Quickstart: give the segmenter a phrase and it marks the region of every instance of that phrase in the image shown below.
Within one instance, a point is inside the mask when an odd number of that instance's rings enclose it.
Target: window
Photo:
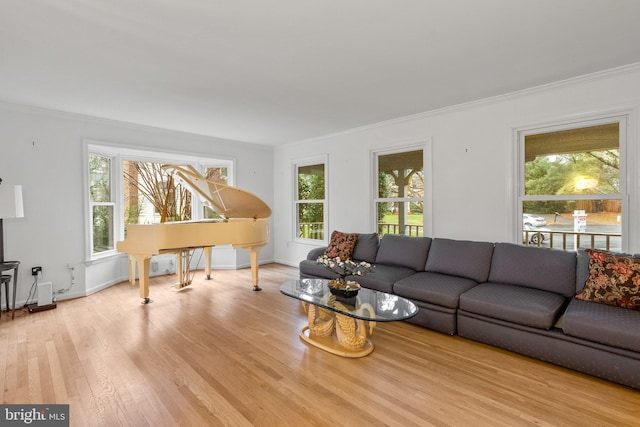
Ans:
[[[204,168],[204,175],[207,180],[222,184],[228,185],[228,167],[224,166],[211,166]],[[203,214],[203,218],[208,219],[220,219],[221,217],[218,213],[213,210],[209,208],[209,206],[203,203],[202,210]]]
[[[295,203],[296,229],[295,234],[298,239],[320,240],[324,241],[325,237],[326,221],[326,197],[325,168],[326,162],[322,161],[323,162],[299,164],[294,165],[295,175]]]
[[[424,236],[424,204],[425,188],[424,165],[424,149],[413,149],[408,151],[388,153],[374,153],[377,174],[376,191],[377,196],[374,200],[378,232],[381,236],[385,234],[401,234],[415,236]]]
[[[151,224],[169,221],[184,221],[192,219],[192,196],[189,190],[172,179],[169,173],[162,169],[162,163],[127,160],[123,160],[123,176],[124,212],[125,224]]]
[[[115,241],[125,238],[125,224],[159,223],[164,215],[166,221],[180,221],[205,218],[218,218],[217,214],[206,208],[199,195],[195,195],[176,181],[169,179],[169,175],[160,167],[164,164],[191,164],[209,179],[231,185],[233,161],[172,153],[153,152],[115,146],[87,143],[87,150],[89,197],[89,211],[88,226],[90,238],[88,257],[94,259],[115,254]],[[164,203],[168,196],[167,211],[163,212]]]
[[[115,203],[113,202],[112,181],[112,158],[93,153],[89,153],[89,180],[91,228],[90,239],[91,252],[94,256],[114,250],[114,221]]]
[[[623,250],[626,209],[625,162],[626,120],[623,116],[577,124],[530,130],[520,132],[520,147],[521,155],[519,187],[518,225],[522,233],[523,243],[569,250],[581,248],[595,248],[609,250]]]

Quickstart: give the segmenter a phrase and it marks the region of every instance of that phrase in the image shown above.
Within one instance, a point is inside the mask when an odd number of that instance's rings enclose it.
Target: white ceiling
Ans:
[[[640,0],[161,0],[0,0],[0,100],[236,140],[274,145],[309,138],[506,93],[640,61]]]

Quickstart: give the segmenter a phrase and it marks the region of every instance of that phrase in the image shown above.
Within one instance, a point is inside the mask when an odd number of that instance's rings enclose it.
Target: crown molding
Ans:
[[[466,110],[482,106],[496,103],[546,92],[560,88],[574,86],[601,79],[615,77],[640,71],[640,62],[574,77],[503,94],[423,112],[388,120],[374,123],[353,128],[320,136],[292,142],[274,147],[277,149],[291,147],[312,142],[318,142],[325,139],[332,138],[403,123],[436,116],[456,111]]]
[[[151,132],[166,135],[181,135],[194,138],[213,140],[220,143],[231,143],[249,146],[253,148],[260,149],[267,151],[272,151],[272,147],[267,145],[237,140],[227,139],[214,136],[184,131],[158,127],[113,119],[106,118],[44,107],[17,103],[0,99],[0,109],[2,109],[29,114],[39,115],[69,120],[75,120],[84,121],[97,124],[113,126],[139,131]]]

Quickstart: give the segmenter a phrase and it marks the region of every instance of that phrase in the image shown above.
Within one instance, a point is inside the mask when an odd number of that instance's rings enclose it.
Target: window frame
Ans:
[[[116,252],[115,244],[117,240],[117,236],[116,232],[117,216],[116,190],[114,185],[116,162],[112,153],[104,152],[99,152],[96,150],[89,150],[86,157],[87,165],[85,169],[87,176],[87,189],[89,225],[88,230],[88,251],[90,255],[90,259],[97,259],[112,255]],[[89,169],[89,157],[93,155],[102,157],[108,159],[109,163],[109,196],[110,201],[98,202],[93,201],[91,195]],[[102,206],[112,207],[112,220],[110,225],[111,229],[110,231],[113,241],[113,248],[99,252],[94,252],[94,208]]]
[[[530,201],[613,200],[619,200],[621,204],[621,251],[628,251],[630,247],[630,231],[633,227],[632,222],[630,196],[631,170],[629,166],[632,161],[629,148],[629,133],[630,113],[625,111],[586,117],[573,120],[568,120],[519,128],[515,129],[517,152],[515,187],[515,206],[514,243],[523,244],[522,239],[524,228],[522,219],[524,202]],[[525,173],[525,137],[532,135],[598,126],[599,125],[619,123],[619,193],[572,194],[552,195],[525,195],[525,189],[526,180]]]
[[[220,169],[227,168],[227,179],[225,185],[233,186],[233,178],[232,173],[234,169],[230,163],[231,162],[220,161],[209,163],[205,162],[200,164],[199,170],[206,178],[206,169]],[[201,197],[197,197],[193,203],[193,208],[197,210],[200,214],[200,219],[207,219],[205,213],[208,209],[205,201]]]
[[[86,222],[85,257],[86,261],[95,261],[120,255],[116,248],[116,242],[124,240],[124,191],[123,163],[125,160],[173,164],[190,164],[201,172],[207,167],[227,167],[228,184],[232,186],[235,181],[235,158],[226,158],[222,156],[216,158],[193,154],[178,152],[127,147],[95,140],[83,140],[84,150],[84,170]],[[89,154],[95,154],[111,158],[111,201],[114,205],[114,218],[113,223],[114,249],[97,254],[93,254],[93,223],[91,199],[89,185]],[[199,194],[194,193],[192,200],[192,220],[203,219],[204,203]]]
[[[396,147],[391,148],[375,149],[370,151],[371,165],[371,212],[372,232],[379,233],[377,205],[382,202],[405,202],[409,203],[420,200],[423,204],[423,237],[428,237],[433,235],[433,191],[432,142],[431,138],[425,138],[415,141],[411,141]],[[423,154],[423,167],[424,193],[422,198],[379,198],[378,168],[379,167],[378,158],[385,155],[404,153],[418,150],[422,150]]]
[[[328,154],[323,155],[294,160],[291,164],[292,168],[292,181],[293,185],[292,204],[293,209],[292,216],[292,234],[294,242],[309,244],[328,243],[329,239],[328,232],[328,214],[329,174]],[[324,168],[324,199],[299,199],[298,190],[298,171],[300,167],[322,164]],[[299,229],[300,219],[298,215],[299,211],[298,207],[300,203],[323,203],[323,228],[324,232],[323,239],[312,239],[299,237]]]

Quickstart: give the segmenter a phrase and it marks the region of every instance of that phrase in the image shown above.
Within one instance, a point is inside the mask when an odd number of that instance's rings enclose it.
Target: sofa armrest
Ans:
[[[325,246],[316,248],[310,250],[307,256],[307,260],[311,260],[315,261],[319,256],[323,255],[325,251],[328,248]]]

